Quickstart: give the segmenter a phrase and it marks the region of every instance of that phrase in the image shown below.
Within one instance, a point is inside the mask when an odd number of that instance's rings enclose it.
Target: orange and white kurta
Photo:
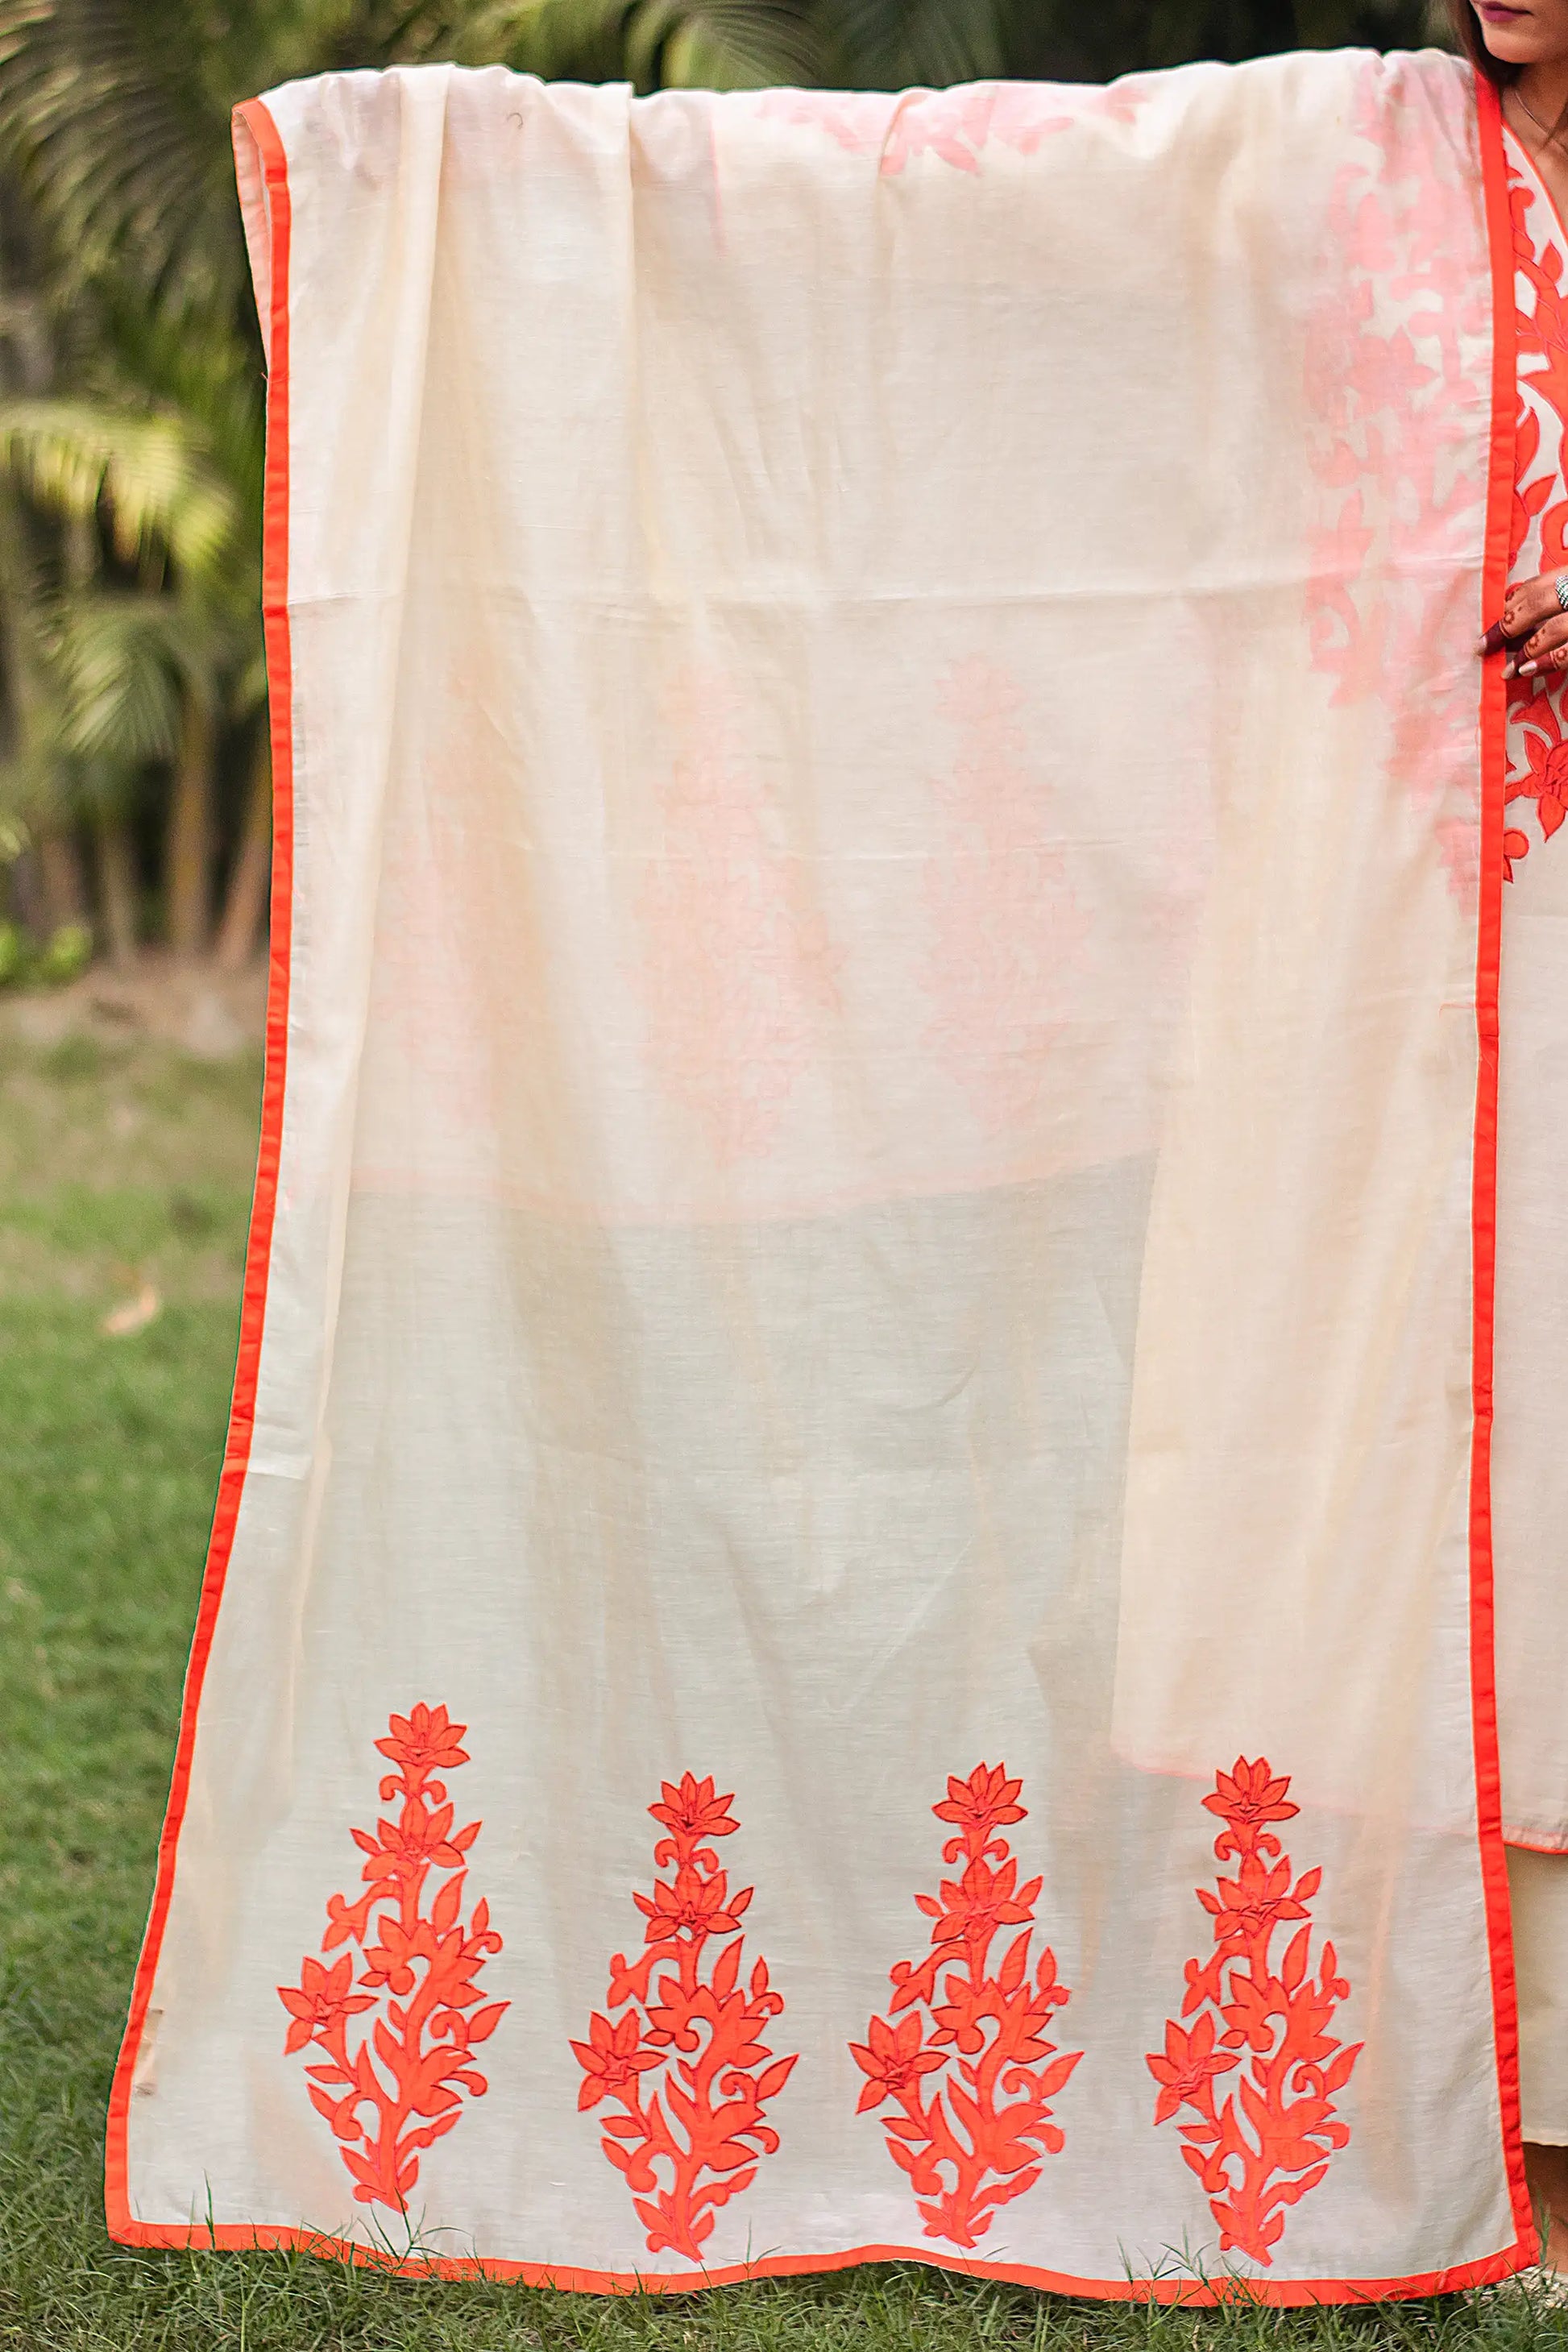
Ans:
[[[1568,1386],[1568,1261],[1562,1203],[1564,1138],[1568,1138],[1568,1032],[1563,983],[1568,935],[1568,841],[1556,840],[1568,813],[1568,679],[1513,680],[1508,696],[1506,850],[1510,878],[1504,898],[1499,1200],[1497,1422],[1494,1480],[1498,1559],[1499,1656],[1504,1811],[1518,1940],[1526,2137],[1568,2144],[1568,1493],[1560,1429]],[[1568,407],[1568,242],[1550,195],[1522,147],[1508,133],[1509,187],[1515,258],[1518,404],[1510,579],[1568,568],[1568,487],[1563,458]]]
[[[1513,473],[1513,264],[1500,118],[1453,59],[1341,53],[1073,88],[655,96],[434,68],[299,83],[240,110],[240,183],[270,358],[267,589],[279,824],[271,1054],[237,1395],[158,1884],[110,2119],[110,2222],[134,2244],[278,2243],[603,2290],[662,2289],[900,2255],[1102,2296],[1356,2298],[1494,2280],[1531,2259],[1494,1683],[1489,1502],[1505,698],[1472,642],[1505,586]]]

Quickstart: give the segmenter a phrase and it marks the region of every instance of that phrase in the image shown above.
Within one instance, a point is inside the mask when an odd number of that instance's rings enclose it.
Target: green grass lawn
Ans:
[[[105,2099],[149,1892],[225,1419],[254,1136],[258,1066],[201,1065],[150,1046],[101,1047],[73,1038],[47,1055],[0,1044],[0,2347],[36,2352],[497,2352],[589,2347],[589,2352],[892,2352],[892,2347],[1363,2347],[1568,2346],[1568,2315],[1513,2294],[1316,2314],[1163,2312],[1088,2305],[896,2264],[664,2300],[578,2297],[507,2285],[429,2284],[350,2272],[303,2256],[146,2254],[111,2247],[100,2219],[100,2151]],[[160,1305],[140,1331],[110,1337],[103,1318],[151,1286]]]

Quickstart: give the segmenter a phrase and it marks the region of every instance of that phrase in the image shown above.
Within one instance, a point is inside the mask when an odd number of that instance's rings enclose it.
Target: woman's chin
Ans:
[[[1511,10],[1500,0],[1481,0],[1476,10],[1484,44],[1489,54],[1499,62],[1510,66],[1522,66],[1537,62],[1542,46],[1541,27],[1531,12]]]

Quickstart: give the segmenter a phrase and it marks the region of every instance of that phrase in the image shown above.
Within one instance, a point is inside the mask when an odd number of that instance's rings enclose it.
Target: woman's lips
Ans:
[[[1503,26],[1511,24],[1527,15],[1527,11],[1497,4],[1497,0],[1479,0],[1478,12],[1486,23]]]

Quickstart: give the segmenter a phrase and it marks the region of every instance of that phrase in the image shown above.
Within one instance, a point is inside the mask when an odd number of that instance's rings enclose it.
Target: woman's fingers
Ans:
[[[1549,617],[1561,618],[1563,612],[1556,593],[1557,571],[1516,584],[1508,591],[1500,620],[1487,630],[1477,649],[1487,655],[1518,646],[1520,641],[1532,635]]]
[[[1511,673],[1525,677],[1568,668],[1568,616],[1558,611],[1555,617],[1536,629],[1514,652],[1508,667]]]
[[[1562,616],[1563,608],[1556,594],[1556,580],[1559,575],[1555,572],[1538,576],[1510,590],[1506,595],[1502,618],[1506,634],[1512,638],[1529,635],[1551,616]]]
[[[1552,615],[1530,634],[1515,650],[1519,657],[1535,657],[1563,644],[1568,634],[1568,614],[1554,607]]]
[[[1507,651],[1519,659],[1521,646],[1549,621],[1563,618],[1563,608],[1557,593],[1557,580],[1568,574],[1552,571],[1509,588],[1500,619],[1489,626],[1477,643],[1477,652],[1486,656]],[[1527,649],[1524,658],[1538,658],[1536,649]]]

